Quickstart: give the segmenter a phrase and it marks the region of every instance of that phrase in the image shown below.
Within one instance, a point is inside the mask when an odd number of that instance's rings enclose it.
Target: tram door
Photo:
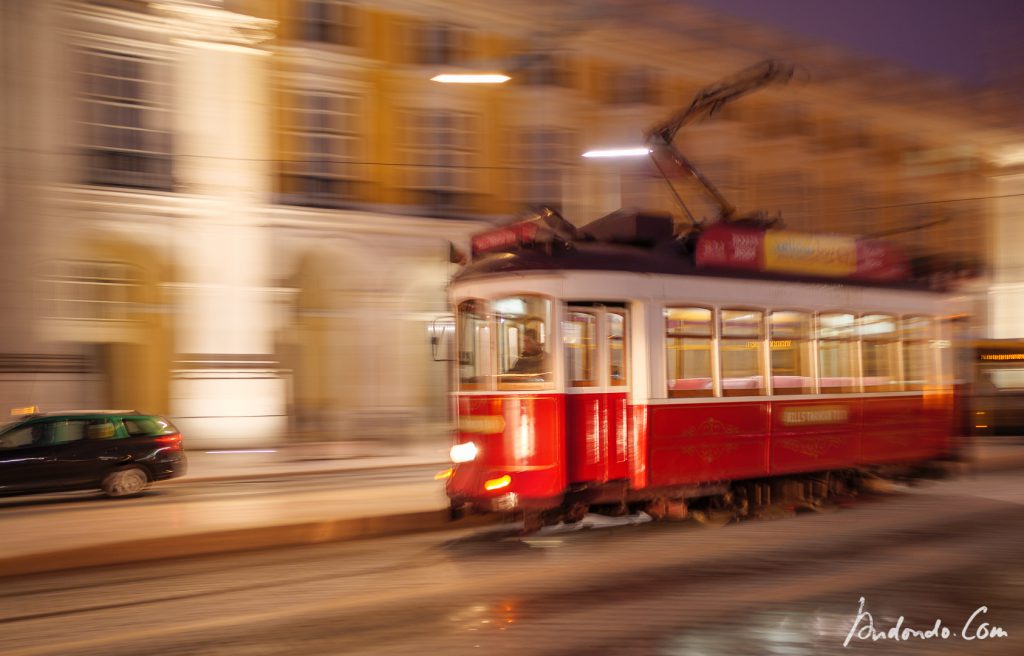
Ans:
[[[626,306],[568,304],[563,315],[562,334],[566,376],[566,420],[568,479],[570,483],[602,483],[628,477],[628,405],[629,359],[628,316]]]

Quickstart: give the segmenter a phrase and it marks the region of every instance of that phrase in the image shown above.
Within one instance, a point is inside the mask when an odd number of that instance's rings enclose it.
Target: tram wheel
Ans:
[[[523,517],[523,524],[522,535],[530,535],[537,532],[546,524],[542,513],[534,511],[525,511]]]
[[[586,504],[578,503],[573,503],[566,511],[564,515],[564,521],[567,523],[577,523],[583,520],[589,508]]]

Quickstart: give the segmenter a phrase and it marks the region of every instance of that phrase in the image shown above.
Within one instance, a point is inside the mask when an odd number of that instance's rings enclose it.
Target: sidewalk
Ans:
[[[967,472],[971,470],[980,471],[999,471],[1020,468],[1024,468],[1024,437],[992,437],[976,442],[967,448],[968,459],[966,464]]]
[[[355,456],[341,446],[309,445],[300,449],[235,452],[190,452],[190,476],[157,485],[181,485],[191,481],[251,480],[266,477],[304,479],[307,475],[384,468],[409,468],[408,473],[365,486],[303,490],[300,484],[286,493],[247,496],[215,495],[208,499],[168,499],[158,504],[132,506],[131,498],[79,507],[61,506],[0,515],[6,537],[0,545],[0,577],[103,565],[108,565],[247,550],[293,546],[471,526],[491,522],[493,518],[473,518],[450,522],[443,484],[421,470],[435,464],[439,471],[447,466],[436,452],[428,450],[385,456]],[[963,467],[964,476],[978,472],[1024,468],[1024,441],[1012,438],[998,438],[971,445],[969,462]]]
[[[169,481],[164,484],[270,477],[287,477],[338,472],[387,468],[416,467],[435,465],[441,471],[449,466],[448,447],[424,446],[404,449],[387,455],[371,452],[365,444],[343,443],[311,443],[264,449],[188,451],[189,469],[186,477]]]

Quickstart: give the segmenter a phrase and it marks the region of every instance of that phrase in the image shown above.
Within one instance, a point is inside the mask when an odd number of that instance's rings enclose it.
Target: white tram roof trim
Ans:
[[[527,272],[454,282],[450,290],[455,301],[470,298],[497,298],[526,294],[537,294],[561,300],[602,301],[644,301],[662,304],[688,303],[715,307],[759,308],[807,311],[840,311],[886,313],[898,315],[917,314],[941,315],[959,302],[953,296],[920,290],[893,289],[834,284],[766,280],[734,279],[715,277],[586,270],[582,271],[562,271],[554,275],[549,271]]]

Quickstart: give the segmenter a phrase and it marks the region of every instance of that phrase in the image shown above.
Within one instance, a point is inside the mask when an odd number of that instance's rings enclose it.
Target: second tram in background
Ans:
[[[970,383],[970,392],[965,399],[965,410],[968,415],[968,428],[973,435],[1005,437],[1024,436],[1024,340],[999,340],[993,339],[958,342],[958,348],[963,349],[960,359],[967,371],[963,378]]]

